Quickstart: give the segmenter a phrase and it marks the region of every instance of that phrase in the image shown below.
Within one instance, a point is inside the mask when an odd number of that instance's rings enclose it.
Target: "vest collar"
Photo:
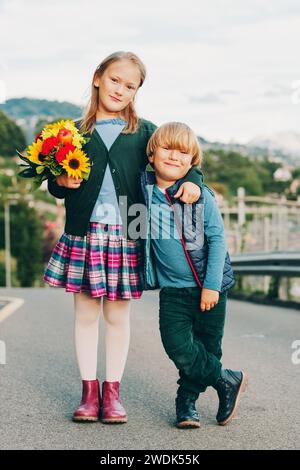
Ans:
[[[155,172],[153,168],[149,163],[145,171],[146,184],[152,185],[156,184],[156,177]],[[166,189],[167,194],[169,195],[172,201],[177,201],[174,197],[182,183],[183,179],[182,177],[181,179],[177,180],[173,185],[167,188]]]

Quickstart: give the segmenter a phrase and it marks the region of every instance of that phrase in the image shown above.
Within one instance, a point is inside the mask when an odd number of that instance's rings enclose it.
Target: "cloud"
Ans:
[[[238,91],[234,90],[227,89],[229,90],[220,90],[219,94],[225,96],[235,96],[239,94]]]
[[[275,84],[268,90],[266,90],[260,95],[267,98],[271,98],[271,99],[275,98],[275,99],[289,96],[290,97],[292,92],[291,87],[286,86],[279,84]]]
[[[212,93],[207,93],[201,96],[196,96],[190,97],[189,101],[192,102],[210,104],[225,104],[224,100],[222,99],[221,99],[220,95]]]
[[[92,73],[101,60],[115,50],[131,50],[137,53],[145,63],[148,73],[146,82],[138,93],[137,106],[142,115],[158,123],[175,118],[185,120],[199,133],[204,132],[210,140],[249,139],[259,132],[298,127],[299,108],[289,101],[287,89],[292,81],[300,79],[297,56],[300,30],[300,3],[292,0],[265,2],[261,0],[213,0],[209,2],[202,0],[169,0],[148,2],[115,0],[110,4],[93,0],[52,0],[48,3],[37,0],[0,0],[0,80],[5,83],[8,97],[24,96],[71,101],[80,106],[87,101]]]

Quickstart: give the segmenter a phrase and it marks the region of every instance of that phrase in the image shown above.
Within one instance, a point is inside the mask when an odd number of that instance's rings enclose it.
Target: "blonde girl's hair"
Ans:
[[[82,119],[81,118],[80,130],[85,133],[90,133],[93,131],[96,121],[96,115],[98,107],[99,97],[99,88],[94,85],[95,79],[101,77],[109,65],[120,60],[129,60],[139,68],[140,74],[140,80],[139,89],[142,85],[146,76],[146,70],[145,66],[138,56],[131,52],[119,51],[113,53],[104,59],[95,70],[91,86],[91,95]],[[138,127],[138,117],[134,105],[134,100],[127,105],[127,106],[122,112],[122,118],[127,121],[127,127],[122,131],[124,134],[135,133]]]
[[[202,151],[198,140],[195,134],[190,127],[183,123],[179,122],[168,122],[157,128],[150,138],[147,145],[146,152],[148,157],[153,155],[158,147],[165,147],[182,151],[192,155],[192,165],[201,167],[202,157]]]

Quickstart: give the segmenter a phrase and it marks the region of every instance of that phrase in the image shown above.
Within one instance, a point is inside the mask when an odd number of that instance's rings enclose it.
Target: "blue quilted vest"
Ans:
[[[204,231],[204,205],[205,197],[202,190],[199,200],[191,205],[186,205],[174,197],[183,180],[178,180],[176,183],[166,190],[166,196],[174,211],[176,223],[187,258],[199,287],[202,287],[205,278],[208,258],[208,243]],[[141,172],[140,177],[141,189],[147,208],[148,221],[147,226],[148,227],[145,239],[143,252],[144,256],[144,290],[159,289],[156,273],[154,255],[151,248],[150,229],[149,231],[151,213],[150,208],[153,188],[156,180],[154,171],[146,171]],[[235,283],[229,255],[227,251],[223,271],[223,275],[222,284],[220,292],[222,293],[230,289]],[[214,197],[213,191],[209,187],[205,186]]]

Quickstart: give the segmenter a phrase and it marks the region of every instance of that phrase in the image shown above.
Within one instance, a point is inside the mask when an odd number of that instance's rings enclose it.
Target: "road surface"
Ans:
[[[300,449],[300,366],[292,363],[292,343],[300,337],[300,311],[251,304],[233,300],[229,300],[223,347],[223,366],[235,369],[243,368],[250,376],[249,386],[241,401],[237,417],[230,425],[223,427],[217,425],[215,419],[218,403],[216,392],[211,388],[198,399],[197,406],[201,419],[201,428],[194,430],[179,430],[174,427],[174,402],[177,375],[175,367],[168,359],[161,344],[158,327],[158,292],[144,293],[142,299],[132,303],[132,339],[127,365],[121,386],[122,398],[130,419],[126,425],[111,426],[100,423],[75,423],[71,421],[72,412],[79,402],[81,393],[81,382],[75,359],[73,340],[73,295],[60,288],[0,288],[0,296],[24,298],[24,304],[2,322],[0,309],[0,338],[6,345],[6,365],[0,365],[0,417],[1,449],[130,449],[184,449],[189,450],[212,449]],[[99,379],[103,380],[104,360],[103,351],[103,324],[101,320],[99,356]]]

